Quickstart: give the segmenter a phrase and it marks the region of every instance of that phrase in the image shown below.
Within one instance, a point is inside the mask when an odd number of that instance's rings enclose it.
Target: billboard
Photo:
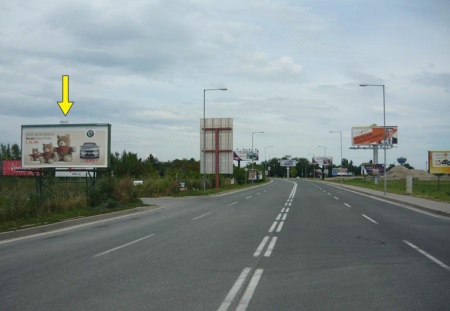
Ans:
[[[376,126],[368,126],[364,127],[352,127],[352,145],[376,145],[384,143],[384,127]],[[386,137],[387,139],[386,144],[390,145],[394,145],[398,144],[398,126],[386,126]]]
[[[432,174],[450,174],[450,150],[446,150],[448,151],[428,151],[429,163],[429,172]]]
[[[4,176],[34,176],[33,172],[29,171],[20,171],[22,168],[21,164],[21,160],[3,160],[1,165],[2,169],[1,169],[3,177]]]
[[[361,166],[361,175],[375,176],[380,175],[384,176],[384,164],[377,164],[367,163],[363,163]]]
[[[280,166],[283,167],[295,167],[297,163],[296,160],[281,160],[280,162]]]
[[[60,125],[22,125],[21,137],[22,151],[22,168],[47,168],[51,167],[72,168],[108,168],[110,160],[111,124],[62,124]]]
[[[253,151],[250,149],[244,149],[242,150],[238,150],[234,151],[234,155],[233,157],[235,161],[251,161],[252,159],[252,154],[253,156],[253,161],[258,161],[259,159],[259,151],[255,149]]]
[[[312,164],[315,165],[332,165],[332,157],[314,157],[312,160]]]
[[[233,118],[207,118],[206,120],[202,119],[200,121],[200,173],[213,174],[233,174]]]

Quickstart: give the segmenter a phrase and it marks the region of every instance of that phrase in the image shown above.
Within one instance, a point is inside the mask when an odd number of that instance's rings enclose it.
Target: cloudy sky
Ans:
[[[343,156],[358,165],[373,158],[371,150],[351,150],[351,127],[375,124],[383,125],[383,99],[381,87],[359,87],[360,83],[384,84],[386,93],[386,124],[399,126],[399,146],[387,152],[387,163],[393,163],[402,155],[416,169],[425,169],[428,150],[450,150],[450,2],[445,0],[334,1],[326,0],[207,0],[79,1],[47,0],[6,0],[0,2],[0,143],[21,144],[21,125],[70,123],[110,123],[112,127],[112,152],[132,151],[144,159],[151,153],[162,161],[186,158],[200,159],[200,120],[203,116],[203,89],[227,87],[228,91],[206,91],[206,117],[234,118],[234,149],[252,148],[252,132],[265,131],[254,135],[254,146],[261,151],[261,159],[291,155],[295,157],[332,156],[336,164],[340,161],[339,135],[329,131],[343,131]],[[76,102],[66,117],[55,103],[61,100],[61,75],[69,75],[70,87],[69,100]],[[380,163],[384,157],[380,150]]]

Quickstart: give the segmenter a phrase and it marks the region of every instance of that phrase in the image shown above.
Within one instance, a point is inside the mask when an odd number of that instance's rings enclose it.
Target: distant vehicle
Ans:
[[[89,158],[99,158],[100,155],[99,146],[97,146],[95,142],[84,142],[80,149],[80,158],[84,159]]]

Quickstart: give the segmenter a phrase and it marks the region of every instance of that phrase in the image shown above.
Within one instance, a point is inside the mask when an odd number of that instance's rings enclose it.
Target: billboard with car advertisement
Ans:
[[[429,172],[432,174],[450,174],[450,150],[446,150],[448,151],[428,151],[429,163]]]
[[[376,126],[368,126],[364,127],[352,127],[352,145],[375,145],[384,144],[384,127]],[[394,145],[398,144],[398,126],[386,126],[386,143],[389,145]]]
[[[51,167],[74,168],[108,168],[110,161],[111,124],[62,124],[60,125],[22,125],[21,137],[22,151],[22,168],[46,168]]]

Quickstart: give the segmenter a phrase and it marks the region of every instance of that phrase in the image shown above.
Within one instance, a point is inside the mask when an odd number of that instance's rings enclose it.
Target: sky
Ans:
[[[372,150],[351,150],[351,129],[356,126],[383,125],[385,116],[386,125],[398,126],[398,146],[386,152],[388,164],[395,163],[398,157],[406,157],[409,164],[417,169],[425,169],[428,150],[450,150],[450,1],[442,0],[337,1],[321,0],[252,0],[242,1],[164,0],[128,1],[4,0],[0,5],[0,143],[21,145],[21,125],[105,123],[111,124],[111,152],[134,152],[144,160],[151,154],[161,161],[189,158],[200,160],[200,120],[203,116],[204,93],[207,118],[233,118],[233,149],[251,149],[253,140],[254,148],[259,150],[261,160],[288,155],[295,157],[331,156],[335,164],[340,162],[340,134],[329,131],[341,131],[343,157],[358,165],[373,158]],[[69,98],[74,104],[66,117],[56,103],[62,99],[62,75],[69,75]],[[385,85],[385,115],[383,111],[383,87],[359,87],[363,83]],[[227,88],[227,91],[202,91],[211,88]],[[383,152],[379,151],[379,162],[383,164]]]

